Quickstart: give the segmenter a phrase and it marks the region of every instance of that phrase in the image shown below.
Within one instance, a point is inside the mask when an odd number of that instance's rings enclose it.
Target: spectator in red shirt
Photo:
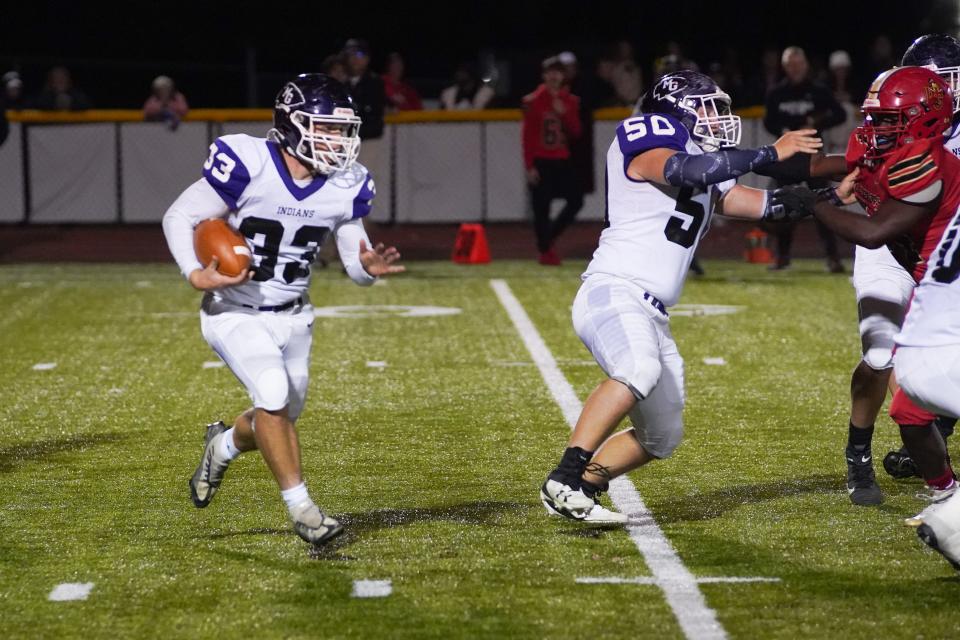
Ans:
[[[531,198],[540,265],[560,265],[560,260],[554,248],[555,240],[574,219],[583,205],[583,191],[570,158],[570,142],[581,136],[580,99],[569,92],[564,64],[556,56],[543,61],[543,83],[533,92],[523,98],[522,140],[524,161]],[[565,205],[555,221],[550,221],[550,203],[555,198],[565,199]]]
[[[383,78],[388,110],[392,111],[415,110],[422,110],[422,103],[420,95],[414,88],[403,80],[405,71],[405,64],[401,55],[395,51],[387,55],[385,71]]]
[[[182,93],[176,89],[174,82],[169,76],[161,75],[154,79],[151,86],[151,94],[144,103],[144,120],[155,122],[166,122],[170,130],[175,130],[181,120],[187,115],[189,108],[186,99]]]

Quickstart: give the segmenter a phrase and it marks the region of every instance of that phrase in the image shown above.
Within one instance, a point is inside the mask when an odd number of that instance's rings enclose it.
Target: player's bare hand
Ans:
[[[387,247],[382,243],[378,243],[372,248],[368,248],[365,241],[361,238],[359,259],[365,271],[369,274],[376,277],[391,274],[400,273],[406,271],[403,265],[394,264],[401,258],[399,251],[394,247]]]
[[[855,185],[860,171],[859,167],[857,167],[845,177],[835,189],[837,197],[841,199],[844,204],[852,204],[856,199],[854,192]]]
[[[537,186],[540,182],[540,175],[538,171],[534,166],[527,171],[527,180],[529,184],[533,186]]]
[[[823,145],[822,140],[816,136],[816,129],[802,129],[785,133],[774,145],[779,160],[785,160],[798,153],[815,154]]]
[[[202,291],[210,291],[225,288],[242,284],[250,280],[255,273],[251,270],[247,271],[236,276],[229,276],[219,273],[217,269],[219,262],[217,257],[213,257],[210,263],[204,269],[197,269],[189,274],[189,282],[195,288]]]

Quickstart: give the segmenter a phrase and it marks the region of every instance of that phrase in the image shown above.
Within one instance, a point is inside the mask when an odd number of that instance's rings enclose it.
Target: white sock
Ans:
[[[306,501],[310,501],[310,499],[307,488],[303,481],[299,484],[286,490],[281,490],[281,495],[289,511]]]
[[[240,455],[241,451],[235,446],[233,434],[234,434],[234,428],[231,428],[224,432],[223,436],[219,441],[216,448],[216,455],[223,460],[230,462]]]

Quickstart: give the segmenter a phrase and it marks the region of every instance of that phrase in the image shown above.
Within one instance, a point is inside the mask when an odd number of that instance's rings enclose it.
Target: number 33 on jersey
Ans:
[[[669,186],[631,179],[627,174],[627,168],[636,156],[653,149],[664,148],[695,155],[704,153],[680,122],[667,114],[643,114],[623,120],[616,130],[616,137],[608,149],[606,162],[607,206],[605,214],[607,226],[602,233],[599,246],[584,276],[601,273],[619,276],[634,282],[669,306],[676,303],[699,240],[705,234],[716,203],[724,193],[735,185],[734,179],[710,186],[707,191]]]
[[[296,181],[289,175],[278,145],[271,141],[240,134],[224,136],[215,140],[203,168],[203,177],[231,209],[230,224],[249,240],[254,257],[252,281],[224,293],[244,304],[267,305],[284,303],[305,290],[310,267],[325,239],[339,224],[364,217],[371,211],[375,192],[374,180],[362,165],[354,163],[346,170],[327,175],[318,175],[309,181]]]

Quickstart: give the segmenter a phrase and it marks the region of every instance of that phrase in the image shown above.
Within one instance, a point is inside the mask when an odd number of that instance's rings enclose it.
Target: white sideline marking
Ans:
[[[633,578],[611,577],[583,577],[574,579],[577,584],[624,584],[653,585],[662,586],[663,583],[654,577],[637,577]],[[782,579],[775,577],[739,577],[709,576],[695,579],[698,584],[735,583],[779,583]]]
[[[391,580],[354,580],[351,597],[358,598],[376,598],[389,596],[392,592],[392,585]]]
[[[719,366],[723,366],[727,364],[727,363],[723,357],[707,357],[703,359],[703,363],[707,365]]]
[[[63,601],[86,600],[91,591],[95,583],[60,583],[52,590],[48,596],[48,600],[53,601]]]
[[[204,369],[208,369],[221,368],[225,366],[225,362],[219,360],[217,361],[207,361],[203,362],[202,367]]]
[[[57,367],[57,362],[41,362],[33,365],[32,369],[36,371],[40,371],[51,370]]]
[[[382,370],[387,367],[387,361],[367,361],[366,366],[370,368],[377,368]]]
[[[625,529],[643,556],[687,638],[700,640],[707,639],[724,639],[728,637],[717,619],[716,614],[706,603],[695,578],[684,565],[655,521],[636,489],[625,475],[611,481],[609,494],[615,506],[631,519]],[[489,282],[531,355],[570,428],[574,427],[583,406],[570,384],[559,369],[553,356],[527,314],[504,280],[496,279]]]

